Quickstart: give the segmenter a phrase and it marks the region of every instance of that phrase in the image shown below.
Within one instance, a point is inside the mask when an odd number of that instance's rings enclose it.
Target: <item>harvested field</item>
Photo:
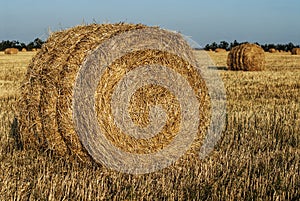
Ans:
[[[26,73],[26,67],[36,52],[21,52],[16,55],[6,55],[0,51],[0,181],[0,200],[158,200],[267,200],[299,200],[299,195],[300,115],[300,56],[287,53],[266,54],[265,70],[256,72],[234,71],[223,70],[226,65],[228,52],[219,53],[209,52],[216,65],[210,68],[218,71],[222,77],[227,91],[227,117],[226,128],[221,139],[210,156],[203,160],[198,159],[196,155],[190,162],[178,160],[177,165],[171,166],[158,172],[144,175],[130,175],[110,170],[106,167],[82,164],[71,156],[62,158],[46,150],[39,152],[30,150],[22,151],[18,141],[19,136],[12,135],[11,129],[14,118],[17,113],[16,103],[20,96],[19,87]]]

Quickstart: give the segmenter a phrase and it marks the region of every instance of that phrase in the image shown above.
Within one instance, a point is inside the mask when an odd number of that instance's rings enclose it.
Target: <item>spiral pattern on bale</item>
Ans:
[[[210,117],[208,94],[205,82],[200,74],[200,69],[194,66],[194,57],[192,51],[181,35],[155,27],[149,27],[139,24],[131,24],[119,23],[117,24],[95,24],[75,27],[64,31],[53,33],[32,60],[21,88],[21,97],[19,103],[19,130],[25,148],[41,150],[50,149],[62,156],[67,155],[74,155],[86,162],[94,161],[105,164],[106,156],[111,151],[108,147],[115,147],[115,151],[123,150],[124,156],[145,155],[163,153],[163,156],[155,154],[154,161],[148,165],[150,169],[155,162],[170,157],[161,167],[153,167],[153,169],[162,168],[171,163],[180,148],[182,155],[189,150],[192,140],[201,141]],[[140,158],[130,159],[118,158],[118,153],[112,156],[117,163],[128,163],[125,168],[136,165],[136,161],[148,163],[148,159]],[[181,137],[186,142],[182,144],[177,143]],[[111,168],[119,165],[114,163]],[[139,173],[143,171],[136,168]]]
[[[265,60],[265,56],[264,51],[259,45],[255,44],[247,43],[245,43],[238,46],[232,48],[228,55],[227,60],[227,64],[228,70],[233,70],[252,71],[259,71],[264,70]]]

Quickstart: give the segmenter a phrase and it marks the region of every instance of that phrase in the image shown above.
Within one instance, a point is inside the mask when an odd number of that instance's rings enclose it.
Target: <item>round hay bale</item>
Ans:
[[[26,48],[22,48],[21,52],[22,51],[23,52],[27,52],[27,49]]]
[[[132,71],[145,70],[152,67],[158,70],[157,64],[165,66],[169,71],[183,76],[194,92],[199,103],[199,125],[197,133],[200,137],[208,120],[207,114],[209,109],[207,89],[204,81],[192,64],[167,49],[171,43],[183,52],[186,58],[193,58],[191,49],[179,34],[162,30],[157,27],[149,27],[139,24],[120,24],[95,24],[84,26],[79,26],[59,32],[53,33],[34,57],[29,67],[24,81],[21,88],[21,97],[19,103],[19,130],[25,149],[52,150],[62,156],[69,155],[76,156],[83,161],[89,162],[94,160],[100,163],[102,154],[105,154],[109,150],[98,151],[107,139],[114,146],[131,154],[148,154],[166,148],[175,137],[181,127],[180,120],[184,114],[180,110],[180,99],[175,98],[176,86],[171,93],[166,86],[158,86],[149,78],[149,83],[144,86],[137,87],[140,82],[131,80],[140,79],[146,77],[147,73],[130,74]],[[151,117],[156,110],[150,110],[148,107],[159,104],[167,113],[165,124],[158,135],[149,138],[130,135],[123,132],[130,128],[119,128],[119,124],[126,123],[125,119],[120,117],[122,122],[117,121],[119,112],[116,108],[124,104],[124,99],[118,100],[115,96],[124,94],[130,84],[137,85],[130,95],[129,106],[124,106],[131,118],[132,124],[137,125],[143,130],[151,129],[152,121]],[[140,38],[146,48],[140,49],[141,42],[133,41],[142,36],[138,34],[133,34],[132,41],[118,39],[118,42],[111,43],[112,40],[120,35],[140,30],[147,30],[154,39]],[[107,58],[118,57],[112,61],[102,60],[96,62],[88,60],[95,54],[101,56],[102,52]],[[133,43],[137,45],[130,52],[111,54],[115,51],[124,51]],[[163,47],[151,48],[158,41],[162,41]],[[82,124],[77,122],[91,120],[92,123]],[[127,81],[123,80],[125,76],[132,76]],[[99,69],[102,63],[106,64],[104,69]],[[125,83],[125,91],[119,83]],[[99,138],[97,131],[105,135]],[[197,113],[185,111],[188,115]],[[162,69],[162,74],[167,70]],[[94,59],[100,59],[96,55]],[[181,82],[177,80],[179,87]],[[160,35],[156,33],[164,33]]]
[[[294,48],[291,50],[291,54],[294,55],[300,55],[300,48]]]
[[[264,50],[259,46],[255,44],[246,43],[235,47],[231,49],[229,53],[227,58],[227,62],[228,70],[235,70],[254,71],[259,71],[264,69],[265,59]]]
[[[215,52],[219,53],[224,52],[226,52],[226,49],[218,48],[217,49],[216,47]]]
[[[8,48],[6,49],[5,49],[4,53],[7,54],[17,54],[19,52],[17,48]]]
[[[276,53],[276,49],[274,48],[270,48],[269,51],[269,53]]]
[[[36,52],[38,50],[36,48],[32,48],[32,50],[30,51]]]

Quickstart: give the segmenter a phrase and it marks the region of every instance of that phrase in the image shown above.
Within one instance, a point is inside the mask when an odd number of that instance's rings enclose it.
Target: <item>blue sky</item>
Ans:
[[[230,42],[236,39],[240,42],[244,41],[264,43],[285,43],[292,42],[295,44],[300,44],[300,0],[294,0],[188,0],[183,1],[169,0],[151,0],[147,1],[139,0],[61,0],[7,0],[1,2],[0,13],[0,40],[18,40],[26,43],[32,41],[38,37],[44,40],[48,37],[48,30],[55,31],[68,28],[83,23],[123,22],[134,23],[142,23],[148,25],[158,25],[163,28],[179,31],[188,36],[203,46],[214,41],[219,42],[223,40]]]

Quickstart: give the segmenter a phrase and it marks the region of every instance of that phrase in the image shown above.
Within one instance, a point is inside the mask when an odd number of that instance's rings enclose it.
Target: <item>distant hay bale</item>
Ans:
[[[27,49],[26,48],[22,48],[21,52],[22,51],[23,52],[27,52]]]
[[[36,48],[32,48],[31,51],[36,52],[38,50]]]
[[[255,71],[259,71],[264,69],[265,59],[264,50],[259,46],[255,44],[246,43],[232,48],[228,55],[227,60],[227,62],[228,70],[234,70]]]
[[[276,53],[276,49],[274,48],[270,48],[269,51],[269,53]]]
[[[160,37],[154,40],[166,40],[165,45],[175,40],[175,44],[189,57],[192,57],[192,50],[179,34],[159,29],[158,27],[149,27],[139,24],[120,24],[108,24],[80,26],[52,34],[43,46],[41,50],[37,52],[28,68],[27,74],[21,88],[21,97],[19,101],[19,131],[25,149],[52,150],[62,156],[69,155],[76,156],[83,161],[91,161],[98,157],[97,153],[90,153],[87,148],[101,146],[94,141],[99,140],[90,132],[86,138],[79,135],[80,130],[74,121],[74,93],[77,77],[88,56],[101,45],[105,43],[115,36],[132,31],[148,29],[155,35],[156,32],[164,32],[163,38]],[[180,116],[178,101],[172,93],[168,92],[165,88],[150,84],[137,90],[133,95],[131,105],[128,109],[134,123],[145,127],[149,122],[149,105],[160,103],[168,115],[166,124],[159,135],[148,139],[137,139],[129,135],[125,135],[115,124],[111,107],[111,101],[116,84],[130,71],[144,65],[150,65],[159,64],[171,68],[185,77],[195,92],[200,103],[207,101],[207,91],[205,83],[194,67],[178,56],[161,50],[148,49],[129,52],[108,65],[103,74],[94,93],[96,118],[99,124],[99,128],[115,146],[130,153],[149,153],[163,148],[173,139],[180,126],[179,122]],[[200,104],[200,121],[206,121],[207,104]],[[88,80],[82,80],[88,84],[95,79],[95,75],[91,74]],[[153,44],[153,39],[146,40],[142,43]],[[80,94],[84,101],[87,94]],[[125,48],[128,44],[120,42]],[[76,115],[90,115],[85,113]],[[90,140],[94,142],[89,144]]]
[[[19,52],[17,48],[8,48],[6,49],[5,49],[4,53],[7,54],[17,54]]]
[[[218,48],[217,49],[216,47],[215,52],[219,53],[224,52],[226,52],[226,49]]]
[[[294,48],[291,50],[291,54],[294,55],[300,55],[300,48]]]

